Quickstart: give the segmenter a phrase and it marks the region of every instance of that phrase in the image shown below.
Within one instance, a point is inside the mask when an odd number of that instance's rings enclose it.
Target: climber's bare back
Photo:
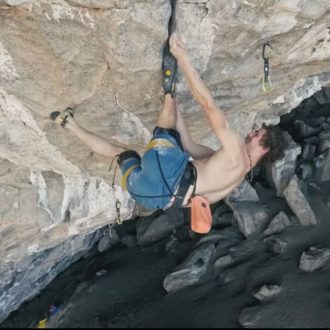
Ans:
[[[230,150],[222,148],[215,152],[215,154],[209,158],[192,161],[197,171],[197,178],[195,194],[205,196],[210,204],[217,202],[225,197],[243,180],[245,175],[250,169],[249,159],[245,147],[244,141],[238,134],[234,133],[236,141],[233,142],[233,148]],[[192,189],[190,189],[186,195],[185,202],[189,199]]]

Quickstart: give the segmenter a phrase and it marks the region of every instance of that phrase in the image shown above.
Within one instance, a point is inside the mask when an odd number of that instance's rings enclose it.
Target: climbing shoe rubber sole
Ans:
[[[175,94],[175,87],[176,83],[177,67],[178,67],[176,58],[170,53],[170,49],[168,41],[167,40],[163,53],[162,67],[163,79],[163,87],[165,95],[170,93],[173,97]]]

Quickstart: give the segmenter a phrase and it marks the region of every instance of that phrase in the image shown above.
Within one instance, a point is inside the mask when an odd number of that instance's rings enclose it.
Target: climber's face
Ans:
[[[248,144],[250,149],[258,151],[261,153],[264,153],[268,151],[268,148],[265,148],[263,145],[262,140],[264,137],[266,133],[266,130],[263,128],[259,128],[261,129],[254,130],[247,134],[246,138],[245,139],[246,144]]]
[[[246,137],[246,143],[251,143],[249,142],[256,141],[256,142],[260,141],[266,132],[266,130],[261,128],[261,129],[254,130],[248,133]]]

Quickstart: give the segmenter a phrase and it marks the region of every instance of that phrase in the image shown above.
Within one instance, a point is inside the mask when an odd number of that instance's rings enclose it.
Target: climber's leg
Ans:
[[[169,129],[170,128],[175,129],[176,127],[177,114],[176,109],[176,103],[175,98],[170,95],[171,94],[166,94],[165,96],[163,109],[160,114],[158,119],[157,126],[160,127]]]
[[[129,149],[127,146],[121,145],[116,142],[109,141],[85,129],[78,125],[74,119],[72,109],[69,108],[62,112],[55,111],[51,115],[51,119],[55,122],[59,124],[67,129],[75,135],[94,152],[104,156],[112,158],[120,153]]]

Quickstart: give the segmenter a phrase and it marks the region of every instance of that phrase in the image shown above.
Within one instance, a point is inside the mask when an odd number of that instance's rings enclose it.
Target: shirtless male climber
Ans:
[[[157,125],[153,132],[153,136],[141,158],[136,152],[114,142],[110,142],[82,128],[75,122],[71,107],[62,112],[53,112],[50,118],[73,133],[96,153],[106,156],[113,160],[115,156],[122,172],[122,187],[127,190],[137,202],[150,209],[166,209],[170,207],[191,207],[191,211],[195,210],[195,218],[203,218],[207,212],[208,223],[192,223],[192,230],[201,233],[207,233],[211,227],[209,205],[222,199],[241,183],[247,173],[266,156],[272,161],[283,157],[284,143],[282,132],[278,127],[263,125],[261,129],[255,130],[249,133],[244,140],[240,135],[231,128],[224,114],[217,106],[206,86],[192,65],[183,43],[173,34],[167,43],[163,56],[163,86],[165,95],[164,105],[159,117]],[[192,94],[201,107],[214,133],[220,142],[221,148],[215,151],[206,146],[194,143],[187,129],[182,116],[176,107],[175,90],[177,63],[185,77]],[[206,210],[198,213],[201,208]]]

